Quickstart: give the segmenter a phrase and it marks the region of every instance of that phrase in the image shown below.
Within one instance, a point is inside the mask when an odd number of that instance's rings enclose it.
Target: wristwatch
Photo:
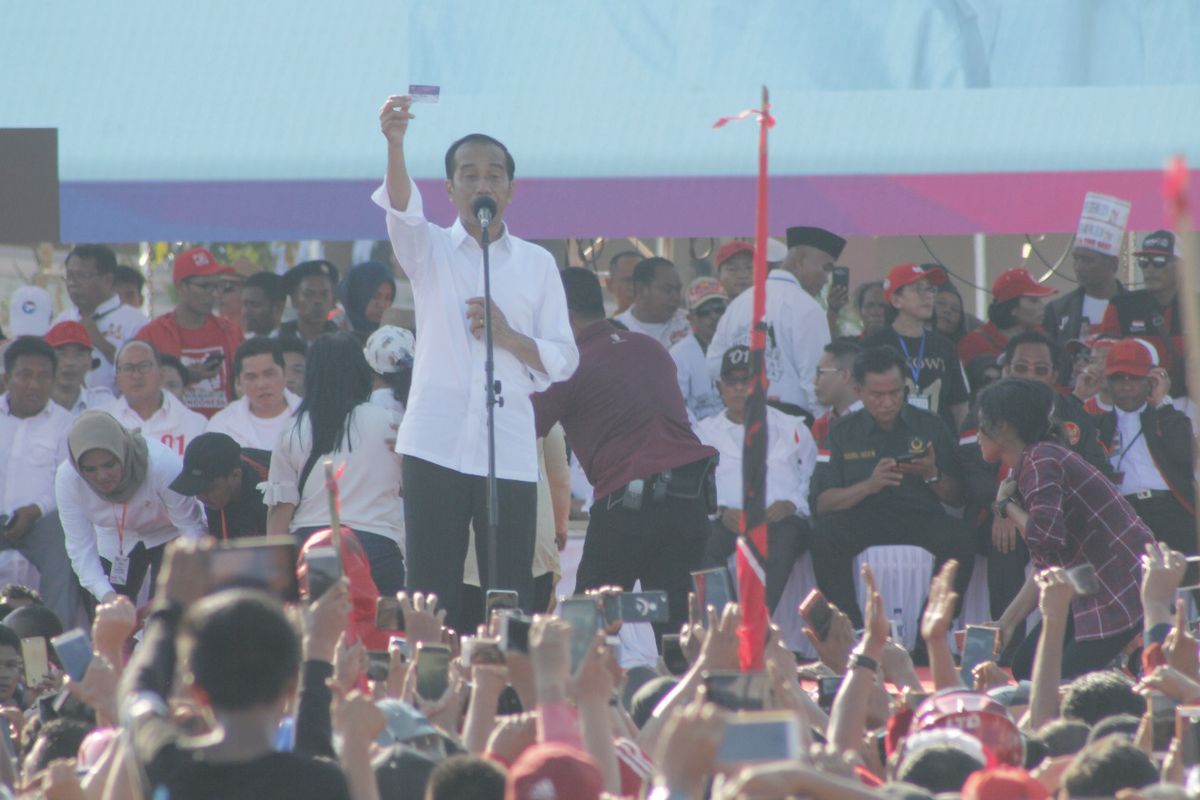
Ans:
[[[1007,510],[1009,505],[1015,502],[1015,497],[1010,495],[997,502],[995,509],[997,515],[1002,519],[1008,519],[1008,515]]]
[[[849,660],[849,665],[851,669],[862,668],[873,672],[877,672],[879,668],[878,662],[874,659],[861,653],[855,652],[850,655]]]
[[[939,482],[941,477],[940,469],[938,469],[932,477],[925,479],[924,484],[929,485]]]

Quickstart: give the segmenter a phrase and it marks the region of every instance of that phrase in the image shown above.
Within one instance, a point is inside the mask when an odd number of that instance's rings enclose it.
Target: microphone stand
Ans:
[[[489,252],[490,238],[490,218],[481,219],[484,284],[485,367],[486,389],[488,463],[487,484],[487,533],[488,573],[486,590],[498,588],[498,567],[497,563],[499,511],[498,506],[498,489],[496,472],[495,407],[503,404],[503,398],[499,396],[501,388],[494,375],[494,352]]]

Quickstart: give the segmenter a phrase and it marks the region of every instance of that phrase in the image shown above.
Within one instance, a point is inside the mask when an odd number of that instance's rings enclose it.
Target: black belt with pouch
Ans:
[[[707,514],[716,513],[715,466],[719,456],[714,455],[707,458],[669,469],[642,479],[636,479],[610,494],[605,501],[605,506],[608,510],[619,506],[627,510],[638,511],[652,503],[660,503],[668,497],[691,500],[700,497],[704,498]]]

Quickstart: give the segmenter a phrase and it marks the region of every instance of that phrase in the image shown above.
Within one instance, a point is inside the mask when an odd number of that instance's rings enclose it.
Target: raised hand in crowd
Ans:
[[[959,673],[955,666],[950,649],[949,636],[954,617],[954,611],[958,598],[953,588],[958,566],[956,561],[951,560],[945,563],[931,583],[924,613],[921,621],[920,632],[926,644],[933,681],[936,689],[940,690],[961,685]]]
[[[433,594],[414,593],[410,595],[404,591],[397,594],[405,623],[406,637],[414,653],[417,643],[439,644],[443,643],[443,631],[446,609],[438,609],[438,597]]]
[[[656,774],[655,783],[688,798],[700,798],[704,796],[704,788],[708,777],[716,771],[716,759],[725,731],[727,714],[713,704],[706,702],[702,689],[693,702],[674,711],[664,729],[655,753]]]
[[[1148,632],[1157,626],[1170,623],[1175,607],[1176,592],[1183,578],[1187,565],[1186,556],[1160,543],[1152,542],[1147,545],[1141,559],[1143,573],[1140,588],[1144,619],[1144,629]]]
[[[68,676],[65,679],[65,687],[75,698],[95,711],[98,723],[102,726],[116,725],[119,713],[118,705],[119,697],[118,687],[120,682],[121,674],[106,657],[97,651],[89,664],[81,681],[76,682]]]
[[[824,640],[820,639],[816,632],[806,626],[803,632],[823,664],[835,674],[845,674],[849,656],[857,641],[852,623],[849,617],[832,603],[829,603],[832,616],[828,634]]]
[[[1035,730],[1056,717],[1059,709],[1059,686],[1061,681],[1064,645],[1071,603],[1075,595],[1074,589],[1064,569],[1057,567],[1052,567],[1036,573],[1035,578],[1039,593],[1038,607],[1042,615],[1041,628],[1033,662],[1032,683],[1030,694],[1030,727]]]
[[[520,714],[509,715],[500,719],[491,732],[484,749],[487,754],[496,756],[502,763],[510,765],[516,761],[525,750],[537,743],[537,714],[532,711]]]
[[[366,674],[368,666],[368,656],[366,648],[362,642],[348,643],[344,631],[337,641],[333,662],[334,672],[331,686],[342,696],[347,695],[359,685],[360,681]]]
[[[131,601],[123,595],[118,595],[113,599],[97,606],[92,627],[92,641],[95,652],[107,659],[110,666],[119,672],[123,669],[125,657],[125,648],[137,627],[138,622],[136,609]]]
[[[1200,650],[1196,637],[1190,632],[1186,616],[1187,599],[1181,598],[1176,601],[1176,614],[1174,624],[1163,643],[1163,649],[1167,665],[1179,671],[1191,679],[1200,682]]]
[[[342,744],[340,758],[343,771],[349,784],[353,800],[379,800],[378,788],[371,762],[371,746],[383,731],[386,724],[386,715],[366,694],[355,691],[338,702],[334,715],[335,730],[340,734]]]

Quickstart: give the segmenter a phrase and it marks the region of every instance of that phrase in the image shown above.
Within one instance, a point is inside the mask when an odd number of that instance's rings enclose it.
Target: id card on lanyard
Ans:
[[[124,552],[123,541],[127,512],[127,504],[122,504],[121,517],[117,524],[118,540],[118,555],[112,560],[109,578],[110,582],[115,585],[126,586],[129,578],[130,559]],[[114,521],[116,521],[116,507],[114,504],[113,509]]]
[[[912,390],[908,395],[907,400],[908,404],[926,411],[931,411],[931,399],[927,396],[920,394],[920,387],[919,378],[923,368],[926,339],[926,333],[922,334],[915,364],[912,359],[903,336],[897,333],[897,339],[908,364],[912,381]]]

